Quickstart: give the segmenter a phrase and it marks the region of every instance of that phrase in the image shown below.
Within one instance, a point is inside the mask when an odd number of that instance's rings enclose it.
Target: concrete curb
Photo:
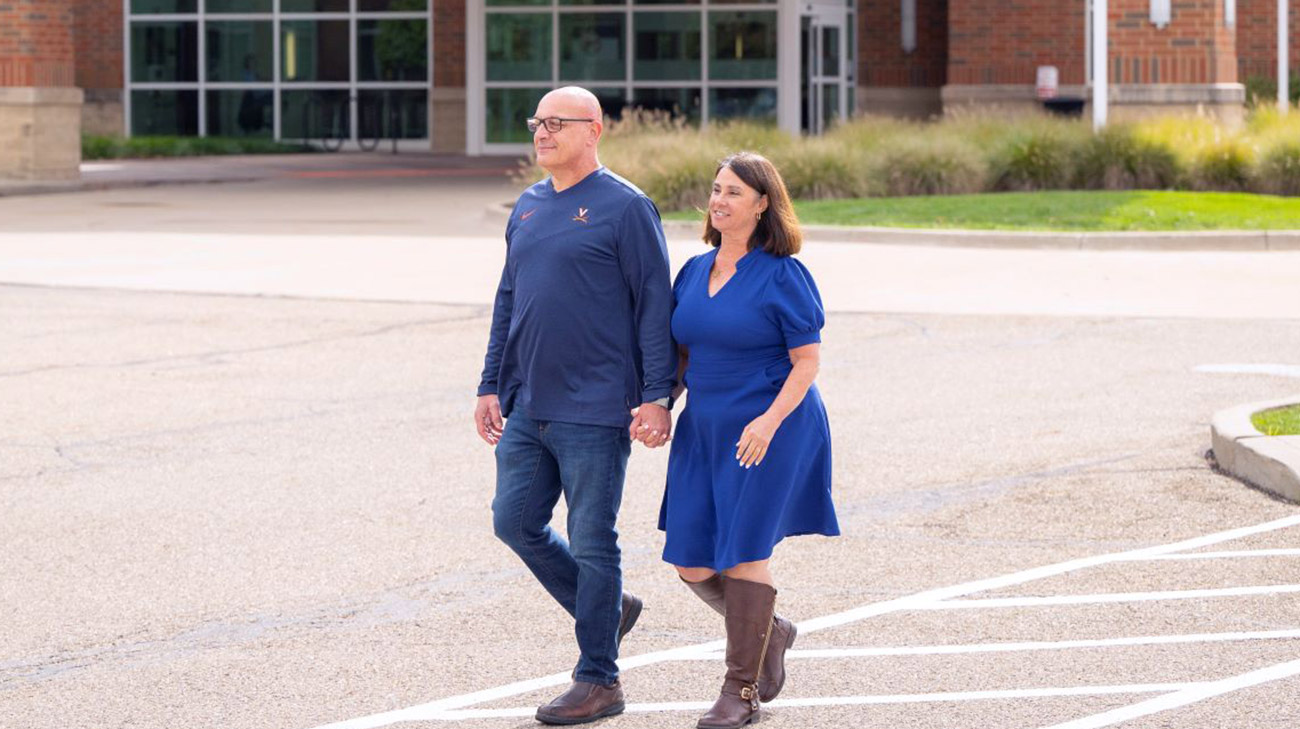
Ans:
[[[1277,400],[1245,404],[1219,411],[1214,415],[1211,428],[1212,449],[1219,467],[1228,473],[1263,490],[1294,502],[1300,502],[1300,436],[1266,436],[1258,431],[1250,421],[1251,415],[1262,410],[1300,404],[1300,394]]]
[[[803,225],[804,239],[813,242],[999,249],[1119,251],[1125,250],[1246,252],[1300,251],[1300,230],[1276,231],[1220,231],[1105,233],[1020,232],[949,229],[944,230],[900,228]],[[668,238],[698,238],[703,231],[699,222],[669,220],[662,223]],[[503,222],[508,219],[513,202],[491,204],[487,211],[491,218]]]

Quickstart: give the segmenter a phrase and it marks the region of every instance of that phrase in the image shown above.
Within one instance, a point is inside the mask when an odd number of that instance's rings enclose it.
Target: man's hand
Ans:
[[[669,440],[671,432],[671,416],[668,410],[662,406],[651,403],[643,403],[639,408],[632,410],[633,420],[629,428],[629,433],[632,439],[639,441],[650,448],[662,446]]]
[[[494,446],[500,441],[504,425],[502,418],[498,396],[494,394],[478,396],[474,415],[476,427],[479,436],[487,443]]]

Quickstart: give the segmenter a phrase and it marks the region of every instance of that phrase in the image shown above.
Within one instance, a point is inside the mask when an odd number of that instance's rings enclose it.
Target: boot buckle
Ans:
[[[740,691],[740,699],[748,701],[752,710],[757,710],[759,707],[759,702],[757,684],[743,686]]]

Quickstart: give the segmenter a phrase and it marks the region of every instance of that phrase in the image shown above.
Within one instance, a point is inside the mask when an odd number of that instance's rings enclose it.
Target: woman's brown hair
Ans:
[[[779,173],[771,162],[761,155],[742,151],[726,157],[718,165],[714,176],[724,168],[729,168],[747,185],[768,198],[768,207],[762,214],[748,243],[748,250],[759,248],[774,256],[789,256],[799,252],[802,240],[801,230],[785,185]],[[722,234],[712,226],[711,217],[706,213],[703,240],[715,247],[720,247]]]

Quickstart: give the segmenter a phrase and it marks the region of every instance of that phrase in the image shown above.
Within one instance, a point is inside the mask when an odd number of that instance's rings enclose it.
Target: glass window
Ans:
[[[558,0],[558,4],[563,6],[566,5],[570,6],[575,5],[625,5],[628,0]]]
[[[551,5],[550,0],[486,0],[486,6],[490,7],[499,6],[528,6]]]
[[[697,88],[656,88],[648,89],[638,88],[633,91],[632,106],[647,110],[667,112],[675,116],[685,116],[688,122],[697,124],[701,117],[701,90]]]
[[[363,89],[358,92],[358,118],[359,138],[366,140],[381,139],[422,139],[428,135],[428,92],[424,90],[373,90]]]
[[[633,0],[634,4],[639,5],[655,5],[672,4],[677,5],[681,4],[692,5],[696,5],[700,4],[701,0]],[[762,2],[764,0],[755,0],[758,2]]]
[[[197,22],[144,22],[131,24],[131,80],[138,83],[159,82],[197,82]]]
[[[349,0],[281,0],[281,12],[286,13],[319,12],[349,12]]]
[[[711,47],[709,74],[711,79],[776,79],[776,61],[777,13],[768,11],[737,12],[715,12],[709,14]]]
[[[625,14],[621,13],[560,14],[560,78],[567,81],[624,79],[626,75],[624,34]]]
[[[532,143],[532,136],[527,129],[525,120],[534,114],[541,98],[549,89],[517,89],[488,88],[486,92],[486,142],[491,143]]]
[[[548,81],[552,80],[552,41],[551,37],[552,17],[548,14],[501,14],[494,13],[486,15],[486,52],[487,56],[486,79],[490,81],[512,81],[525,80]]]
[[[743,118],[775,121],[777,92],[775,88],[716,88],[710,90],[710,115],[712,119],[721,121],[726,119]]]
[[[842,29],[838,27],[822,27],[822,34],[821,48],[822,56],[822,65],[821,70],[823,76],[838,76],[840,72],[840,50],[839,43]]]
[[[311,140],[351,138],[349,92],[345,89],[314,90],[288,89],[281,93],[282,138]]]
[[[273,30],[271,21],[209,21],[206,25],[207,79],[216,82],[272,82],[273,56]]]
[[[205,8],[208,13],[218,14],[223,13],[272,13],[272,0],[206,0]]]
[[[238,137],[271,137],[273,133],[273,91],[269,89],[255,89],[237,90],[207,90],[207,134],[215,136]]]
[[[130,0],[130,12],[136,14],[192,13],[197,12],[197,0]]]
[[[198,92],[194,90],[133,90],[131,94],[131,134],[137,136],[165,135],[170,136],[193,136],[198,134]]]
[[[358,79],[362,81],[426,81],[428,70],[428,41],[427,22],[423,20],[359,20],[357,26]]]
[[[697,80],[701,78],[701,41],[700,16],[698,12],[638,12],[634,16],[635,51],[633,75],[636,80]]]
[[[604,115],[612,119],[617,119],[621,118],[623,110],[628,104],[628,97],[625,89],[616,87],[610,88],[592,87],[588,89],[596,96]]]
[[[360,12],[413,12],[426,11],[428,7],[428,0],[358,0],[356,9]]]
[[[297,81],[304,82],[340,81],[345,82],[349,80],[349,37],[348,20],[315,21],[305,20],[301,21],[283,21],[282,26],[282,52],[283,58],[282,79],[287,82]]]

